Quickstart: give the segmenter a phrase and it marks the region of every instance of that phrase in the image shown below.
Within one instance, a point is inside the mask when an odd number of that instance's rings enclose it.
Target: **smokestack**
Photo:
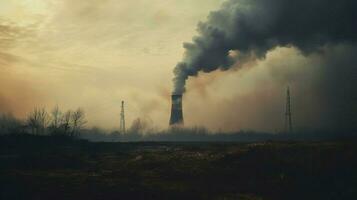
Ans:
[[[184,121],[183,120],[182,103],[182,94],[174,94],[170,97],[172,98],[172,102],[171,115],[169,124],[170,126],[179,125],[183,125]]]

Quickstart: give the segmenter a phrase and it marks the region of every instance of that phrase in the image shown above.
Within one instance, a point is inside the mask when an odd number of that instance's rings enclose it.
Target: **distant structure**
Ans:
[[[179,126],[184,124],[183,118],[182,105],[182,94],[173,94],[171,97],[172,101],[171,114],[169,125],[172,126]]]
[[[120,131],[121,133],[125,133],[126,131],[125,124],[125,120],[124,105],[124,101],[121,102],[121,106],[120,121]]]
[[[285,118],[285,133],[292,133],[293,130],[292,121],[291,104],[290,89],[288,86],[287,91],[286,101]]]

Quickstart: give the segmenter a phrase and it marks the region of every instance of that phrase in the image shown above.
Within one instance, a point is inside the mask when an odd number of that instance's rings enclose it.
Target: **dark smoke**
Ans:
[[[297,48],[306,56],[313,52],[318,52],[322,47],[340,44],[354,45],[357,39],[357,1],[353,0],[335,0],[331,1],[323,0],[301,0],[297,1],[277,0],[228,0],[220,10],[211,13],[208,18],[207,22],[198,24],[198,30],[199,36],[193,38],[193,42],[183,44],[186,50],[184,58],[182,62],[178,63],[174,70],[175,75],[174,82],[174,94],[181,94],[185,92],[185,82],[189,76],[196,76],[200,71],[207,72],[219,69],[226,70],[242,62],[252,55],[259,59],[263,59],[267,52],[279,46],[292,46]],[[231,51],[236,51],[239,55],[235,57],[229,56]]]

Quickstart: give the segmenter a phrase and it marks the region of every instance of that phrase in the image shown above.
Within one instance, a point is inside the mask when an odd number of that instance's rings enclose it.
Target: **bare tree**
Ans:
[[[86,123],[85,114],[83,110],[79,108],[74,111],[69,110],[64,113],[61,112],[58,106],[55,106],[49,115],[44,108],[36,108],[28,115],[27,120],[27,127],[31,128],[31,132],[36,135],[43,134],[48,130],[50,134],[55,135],[64,135],[73,137],[78,136],[81,130]]]
[[[61,121],[61,125],[60,125],[64,135],[70,135],[71,131],[71,124],[72,114],[72,110],[71,112],[70,110],[66,112],[62,117]]]
[[[85,115],[84,111],[80,108],[77,109],[77,110],[72,113],[72,130],[71,135],[72,137],[77,136],[79,135],[80,131],[86,123],[85,116]]]
[[[49,128],[50,134],[54,135],[58,135],[62,134],[61,126],[62,114],[58,106],[59,105],[56,105],[51,112],[51,120]]]
[[[133,134],[139,134],[145,132],[145,131],[148,126],[148,124],[143,120],[139,118],[135,119],[132,123],[131,128],[130,126],[129,132]]]
[[[55,126],[53,127],[58,127],[60,124],[61,116],[62,114],[57,104],[52,111],[51,113],[52,117],[52,121],[51,125]]]
[[[45,108],[36,108],[28,115],[27,120],[27,124],[31,129],[32,133],[37,135],[42,134],[44,134],[47,126],[49,122],[49,116]]]

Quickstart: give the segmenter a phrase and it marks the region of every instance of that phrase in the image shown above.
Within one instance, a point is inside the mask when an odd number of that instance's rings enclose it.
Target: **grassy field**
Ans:
[[[357,199],[357,141],[311,142],[273,142],[251,143],[187,143],[162,142],[158,143],[96,143],[84,141],[75,141],[64,138],[24,136],[1,137],[0,144],[0,199],[34,199],[38,200],[77,199],[210,199],[272,199]]]

